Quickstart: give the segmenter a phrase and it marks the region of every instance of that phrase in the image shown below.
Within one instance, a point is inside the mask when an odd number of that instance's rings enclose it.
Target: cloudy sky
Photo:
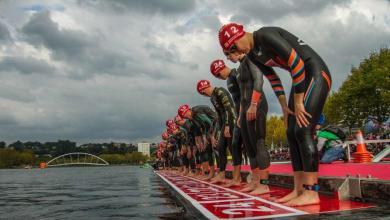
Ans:
[[[209,75],[209,65],[212,60],[223,57],[217,39],[217,31],[222,24],[232,21],[243,23],[248,31],[254,31],[263,26],[280,26],[300,37],[317,51],[327,63],[334,79],[333,90],[337,90],[347,76],[352,66],[356,66],[371,52],[390,45],[390,1],[386,0],[324,0],[320,1],[304,0],[271,0],[225,1],[191,0],[105,1],[101,0],[29,1],[0,0],[0,139],[9,142],[20,140],[50,141],[60,139],[71,139],[80,143],[108,141],[136,142],[141,141],[158,141],[166,119],[174,116],[179,104],[209,104],[207,99],[198,95],[195,90],[196,81],[202,78],[211,79],[215,85],[224,86],[225,82],[214,79]],[[267,82],[265,88],[270,105],[269,114],[280,114],[280,108]],[[291,81],[287,72],[278,71],[288,91]]]

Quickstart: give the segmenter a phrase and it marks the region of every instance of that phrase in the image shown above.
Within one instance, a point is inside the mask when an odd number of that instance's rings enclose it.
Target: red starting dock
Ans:
[[[271,192],[267,194],[259,196],[252,196],[248,194],[240,192],[241,187],[231,188],[225,188],[221,186],[198,180],[190,177],[182,176],[167,172],[159,171],[155,173],[163,179],[166,183],[182,197],[186,200],[204,216],[209,219],[265,219],[281,217],[288,217],[313,214],[317,214],[369,208],[376,207],[372,204],[345,200],[339,200],[334,197],[326,195],[320,195],[321,204],[301,207],[289,207],[272,201],[287,194],[289,190],[281,187],[271,186]]]

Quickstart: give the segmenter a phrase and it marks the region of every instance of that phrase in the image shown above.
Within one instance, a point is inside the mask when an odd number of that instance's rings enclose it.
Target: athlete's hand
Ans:
[[[256,119],[256,114],[257,106],[255,104],[251,104],[248,110],[247,111],[246,115],[247,119],[247,121],[251,121]]]
[[[217,146],[217,142],[215,138],[215,137],[212,136],[211,139],[211,143],[213,148],[216,148]]]
[[[182,155],[186,155],[187,151],[187,147],[183,145],[182,148]]]
[[[287,128],[288,124],[288,116],[291,115],[289,114],[294,115],[294,113],[295,112],[291,111],[287,106],[282,108],[283,114],[284,123],[286,128]]]
[[[206,135],[204,135],[202,136],[204,145],[208,145],[209,143],[209,142]]]
[[[240,115],[237,119],[236,123],[237,125],[237,127],[241,128],[240,122],[241,120]]]
[[[229,129],[230,131],[229,126],[225,126],[224,131],[224,137],[229,138],[231,137],[230,133]]]
[[[305,109],[305,107],[303,103],[295,103],[295,111],[296,121],[299,127],[307,127],[309,124],[309,120],[307,119],[312,117]]]
[[[198,148],[199,152],[203,152],[203,151],[205,148],[205,146],[203,142],[199,144]]]

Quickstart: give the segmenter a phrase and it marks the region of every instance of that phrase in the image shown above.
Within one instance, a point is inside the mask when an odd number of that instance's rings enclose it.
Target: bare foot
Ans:
[[[299,196],[301,193],[294,189],[292,192],[283,197],[279,199],[275,200],[275,202],[280,203],[284,203],[289,201]]]
[[[246,187],[238,191],[243,192],[248,192],[253,191],[256,187],[256,183],[249,183]]]
[[[241,186],[241,180],[231,180],[229,181],[225,184],[222,186],[228,188],[236,186]]]
[[[208,181],[212,179],[214,177],[212,175],[208,175],[205,179],[202,180],[204,181]]]
[[[225,178],[225,174],[223,173],[219,173],[218,175],[211,179],[210,183],[213,184],[219,183],[220,182],[224,182]]]
[[[320,202],[318,192],[313,191],[305,190],[301,195],[295,198],[284,204],[284,205],[296,207],[294,206],[302,206],[319,204]]]
[[[270,190],[268,185],[264,185],[259,183],[260,184],[256,184],[256,186],[255,190],[252,191],[248,194],[253,195],[259,195],[267,193],[269,193]]]

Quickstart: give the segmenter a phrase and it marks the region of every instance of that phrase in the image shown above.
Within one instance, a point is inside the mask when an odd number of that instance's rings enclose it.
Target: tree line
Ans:
[[[125,143],[90,143],[77,146],[76,143],[69,140],[59,140],[55,142],[44,142],[44,143],[33,141],[29,141],[25,142],[17,141],[8,145],[8,147],[5,142],[0,142],[0,168],[4,168],[21,167],[27,165],[32,165],[37,166],[42,162],[46,162],[53,158],[67,153],[78,152],[90,153],[101,157],[111,164],[136,164],[145,163],[150,158],[138,152],[137,146]],[[151,154],[152,156],[156,149],[156,144],[151,144]]]

